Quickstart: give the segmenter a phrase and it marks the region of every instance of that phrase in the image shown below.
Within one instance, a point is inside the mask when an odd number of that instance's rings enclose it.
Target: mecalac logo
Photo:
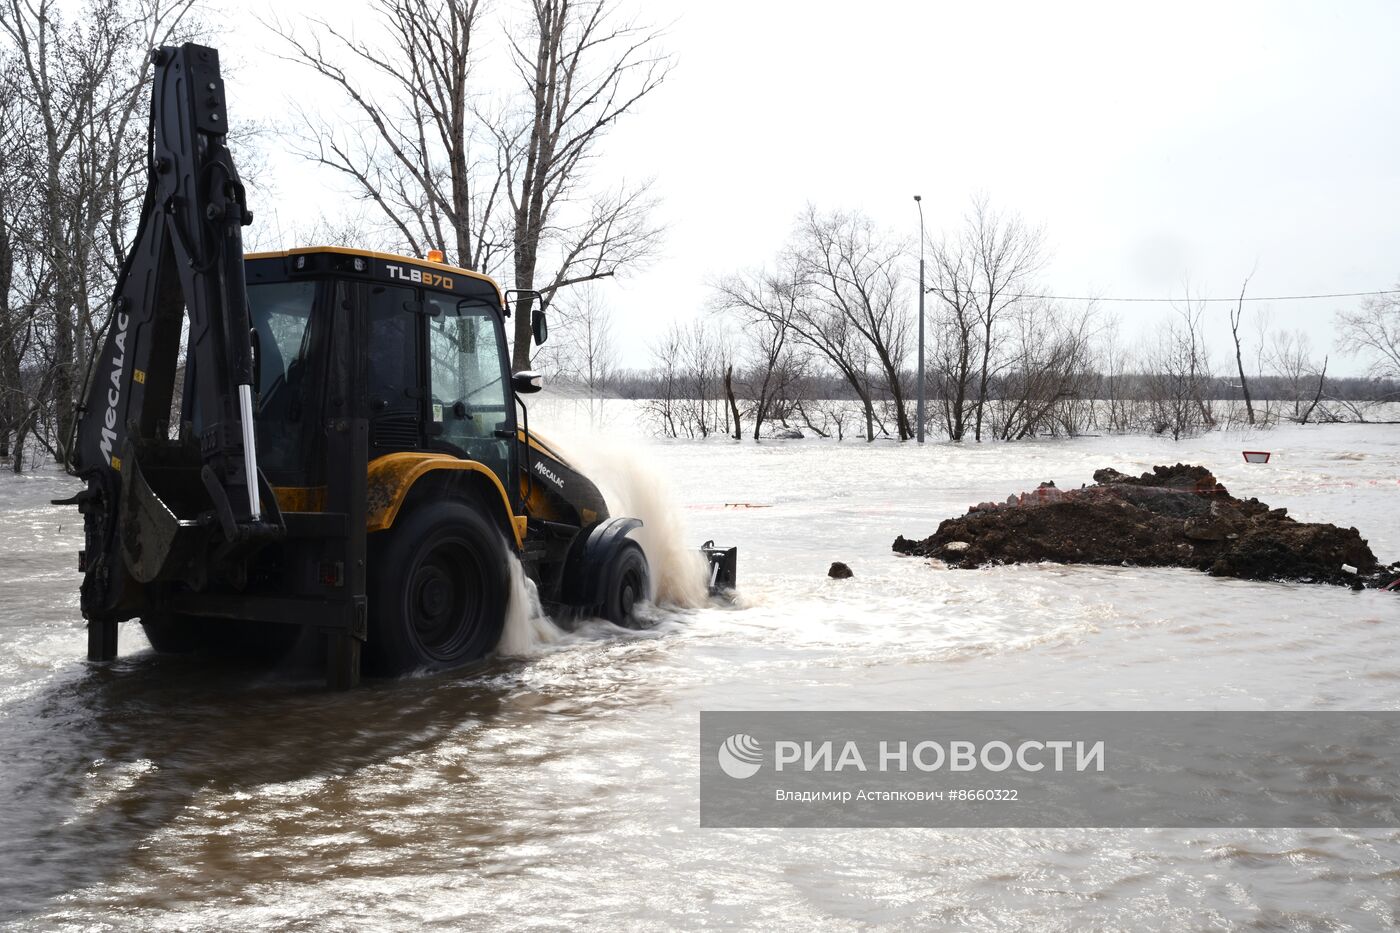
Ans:
[[[107,391],[107,405],[100,431],[100,451],[111,466],[113,458],[113,449],[117,436],[115,429],[119,418],[118,410],[124,385],[124,376],[126,357],[126,340],[129,323],[129,315],[118,310],[114,317],[115,336],[113,342],[115,349],[111,362],[110,380],[111,384]]]
[[[758,741],[748,734],[739,733],[729,736],[721,746],[717,756],[720,767],[730,778],[743,779],[751,777],[761,769],[763,758],[762,749]]]
[[[534,470],[542,476],[550,481],[559,488],[563,489],[564,483],[562,479],[549,469],[540,461],[535,461],[534,466]]]

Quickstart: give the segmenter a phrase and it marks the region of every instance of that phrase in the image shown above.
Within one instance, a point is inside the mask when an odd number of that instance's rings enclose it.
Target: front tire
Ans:
[[[641,548],[636,542],[629,540],[623,543],[608,569],[604,590],[604,602],[601,608],[603,617],[619,627],[636,629],[644,627],[645,623],[636,613],[636,607],[649,598],[650,588],[649,565]]]
[[[418,670],[448,670],[486,657],[497,647],[503,627],[509,590],[506,546],[500,532],[476,510],[461,502],[426,504],[399,520],[373,547],[366,665],[373,673],[396,675]]]

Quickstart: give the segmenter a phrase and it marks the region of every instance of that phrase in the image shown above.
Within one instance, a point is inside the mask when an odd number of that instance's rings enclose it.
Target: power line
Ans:
[[[1400,289],[1362,292],[1262,297],[1247,296],[1190,298],[1081,296],[1046,295],[1022,293],[998,294],[1002,298],[1074,301],[1126,302],[1145,303],[1188,303],[1225,302],[1229,303],[1308,300],[1382,296],[1400,294]],[[969,290],[960,290],[965,294],[990,295],[987,291]],[[926,293],[939,292],[938,288],[927,288]]]

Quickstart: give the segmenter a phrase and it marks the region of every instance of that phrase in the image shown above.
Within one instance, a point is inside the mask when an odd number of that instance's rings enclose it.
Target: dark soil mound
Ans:
[[[918,542],[899,536],[892,547],[897,553],[938,558],[963,569],[990,563],[1058,562],[1188,567],[1218,575],[1258,580],[1293,580],[1354,586],[1385,586],[1400,576],[1400,563],[1384,568],[1355,528],[1300,522],[1256,499],[1234,499],[1205,467],[1179,464],[1134,477],[1106,468],[1094,473],[1095,485],[1062,492],[1050,483],[1001,503],[980,503],[963,516],[943,521],[934,535]]]

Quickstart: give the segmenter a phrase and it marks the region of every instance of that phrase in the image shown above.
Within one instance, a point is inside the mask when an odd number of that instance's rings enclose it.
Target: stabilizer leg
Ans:
[[[326,672],[327,688],[334,690],[349,690],[360,684],[362,640],[347,632],[332,632],[327,634]]]
[[[115,620],[95,621],[88,621],[87,629],[88,641],[88,660],[94,662],[108,662],[116,659],[118,648],[118,624]]]

